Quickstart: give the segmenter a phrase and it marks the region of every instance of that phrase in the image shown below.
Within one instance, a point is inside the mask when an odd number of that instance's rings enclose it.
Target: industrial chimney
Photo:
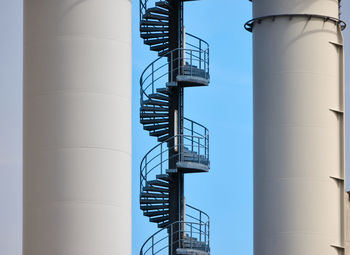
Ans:
[[[345,231],[345,207],[348,203],[344,190],[344,92],[343,69],[343,47],[342,30],[346,27],[339,17],[339,0],[253,0],[253,19],[246,24],[246,29],[253,32],[254,106],[254,255],[339,255],[348,252]]]
[[[24,0],[24,160],[24,210],[23,255],[92,255],[131,254],[131,0]]]

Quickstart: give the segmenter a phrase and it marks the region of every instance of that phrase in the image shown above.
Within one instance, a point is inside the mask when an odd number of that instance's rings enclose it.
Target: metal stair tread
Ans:
[[[168,32],[169,31],[169,27],[155,27],[141,26],[140,28],[140,32],[159,32],[161,31],[166,32],[166,31]]]
[[[141,118],[150,118],[163,117],[167,117],[170,115],[167,113],[151,113],[141,112],[140,114]]]
[[[155,90],[159,93],[169,95],[169,89],[166,87],[162,88],[158,88]]]
[[[156,13],[165,15],[169,15],[169,10],[163,9],[164,8],[155,7],[151,7],[150,9],[149,7],[147,11],[152,13]]]
[[[157,179],[157,180],[148,181],[148,183],[155,186],[168,187],[170,186],[169,183],[162,181],[161,181]]]
[[[167,199],[163,200],[147,199],[140,199],[140,204],[162,204],[169,203],[169,200]]]
[[[164,222],[158,224],[159,229],[160,228],[164,228],[168,226],[170,222],[169,223],[169,219],[168,221],[164,221]]]
[[[152,105],[167,106],[169,106],[169,102],[160,101],[149,99],[147,101],[146,99],[143,103],[143,104]]]
[[[147,32],[149,33],[143,33],[141,34],[141,38],[145,40],[147,39],[158,38],[169,38],[169,34],[164,32],[159,32],[151,33]]]
[[[169,134],[169,130],[168,128],[166,129],[161,130],[157,131],[154,131],[150,132],[151,137],[152,136],[156,136],[157,137],[162,136],[168,134]]]
[[[165,9],[169,9],[169,4],[165,1],[159,1],[154,4],[158,7],[160,7]]]
[[[165,49],[169,47],[169,43],[164,43],[164,44],[153,46],[150,47],[151,50],[156,51],[160,51]]]
[[[139,109],[142,111],[151,111],[164,112],[168,112],[169,110],[169,109],[164,107],[150,106],[143,106]]]
[[[160,21],[154,21],[146,20],[142,20],[140,23],[141,26],[155,26],[166,27],[170,24],[168,22]]]
[[[160,137],[158,137],[158,141],[160,142],[164,142],[168,140],[170,137],[168,134]]]
[[[157,93],[153,93],[155,94],[150,94],[149,97],[153,99],[161,100],[165,101],[169,101],[169,96],[163,94]]]
[[[142,192],[141,195],[141,197],[152,198],[169,198],[169,194],[156,193]]]
[[[159,217],[153,217],[149,219],[151,223],[152,222],[158,223],[163,222],[167,220],[169,220],[169,216],[161,216]]]
[[[169,122],[169,119],[167,118],[158,119],[152,118],[154,119],[142,119],[141,118],[140,123],[144,125],[154,124],[165,123]]]
[[[163,44],[168,42],[169,40],[169,38],[165,37],[161,38],[153,39],[145,39],[144,42],[146,45],[154,45],[162,43]]]
[[[169,48],[165,48],[164,50],[158,52],[158,56],[161,57],[165,55],[169,52]]]
[[[148,185],[142,189],[145,191],[149,191],[158,192],[169,193],[169,189],[157,187],[155,187],[151,185]]]
[[[169,21],[169,16],[162,15],[156,14],[151,13],[149,8],[147,12],[147,13],[143,15],[143,19],[152,19]]]
[[[168,216],[169,216],[169,210],[166,210],[162,211],[150,211],[152,212],[148,211],[143,213],[145,215],[143,216],[152,217],[161,215]]]
[[[164,204],[160,205],[142,205],[140,206],[141,210],[145,211],[158,210],[162,210],[169,209],[169,205],[165,205]]]
[[[167,174],[159,174],[155,177],[158,179],[164,181],[169,181],[170,179],[169,175]]]
[[[167,124],[152,125],[148,126],[144,126],[144,130],[150,131],[162,129],[170,127],[169,126],[168,122]]]

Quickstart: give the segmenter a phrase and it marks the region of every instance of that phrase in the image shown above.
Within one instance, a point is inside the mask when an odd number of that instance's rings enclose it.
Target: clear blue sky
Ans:
[[[207,174],[189,175],[186,179],[186,202],[207,212],[211,218],[211,236],[212,254],[225,255],[237,254],[252,255],[253,251],[252,211],[253,207],[252,184],[252,63],[251,35],[243,29],[243,25],[251,16],[251,3],[247,0],[240,1],[232,0],[204,0],[187,3],[185,17],[186,31],[207,40],[211,46],[211,85],[207,88],[190,88],[185,91],[185,115],[207,126],[211,135],[211,171]],[[22,0],[0,0],[0,177],[0,254],[9,255],[21,255],[22,201],[22,42]],[[139,77],[144,68],[156,58],[156,54],[143,44],[138,31],[138,0],[133,0],[133,137],[133,255],[138,255],[140,246],[157,228],[140,212],[138,202],[139,188],[139,163],[144,154],[156,144],[156,139],[148,136],[139,123]],[[346,20],[350,20],[350,1],[343,1],[343,13]],[[350,41],[349,28],[345,33],[345,37]],[[350,44],[346,44],[346,49],[350,48]]]

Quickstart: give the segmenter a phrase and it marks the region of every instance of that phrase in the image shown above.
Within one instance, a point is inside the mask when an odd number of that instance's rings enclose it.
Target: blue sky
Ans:
[[[185,182],[186,202],[207,212],[211,218],[211,242],[213,254],[238,254],[253,255],[252,211],[253,207],[252,186],[252,71],[251,35],[243,29],[243,25],[251,16],[251,3],[247,0],[240,1],[226,0],[204,0],[186,3],[185,19],[186,31],[207,40],[211,47],[211,85],[206,88],[190,88],[185,91],[185,115],[209,127],[211,138],[211,171],[207,174],[188,175]],[[22,199],[22,72],[22,0],[0,0],[0,152],[0,254],[21,255]],[[138,31],[138,1],[133,0],[133,142],[133,255],[138,254],[141,245],[157,228],[140,212],[138,203],[139,163],[144,154],[157,143],[155,139],[148,136],[139,123],[139,77],[144,68],[156,58],[156,54],[143,44]],[[344,1],[343,8],[344,20],[350,20],[350,1]],[[350,41],[349,30],[344,35]],[[345,52],[349,60],[349,51]]]

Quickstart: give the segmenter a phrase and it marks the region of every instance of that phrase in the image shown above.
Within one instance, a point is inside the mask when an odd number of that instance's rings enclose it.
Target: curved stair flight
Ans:
[[[210,231],[209,216],[202,211],[192,206],[185,204],[183,197],[183,175],[191,173],[204,173],[210,170],[209,151],[209,132],[207,128],[200,124],[183,116],[184,109],[183,102],[184,87],[193,87],[208,86],[210,81],[209,70],[209,45],[203,40],[191,34],[184,32],[183,15],[184,2],[192,1],[162,0],[140,0],[140,32],[145,44],[149,46],[151,51],[157,51],[158,57],[143,72],[140,78],[140,122],[149,135],[157,138],[158,143],[143,157],[140,167],[140,207],[143,212],[144,216],[148,217],[150,222],[156,223],[160,230],[150,237],[141,248],[140,255],[169,254],[206,255],[210,255]]]

